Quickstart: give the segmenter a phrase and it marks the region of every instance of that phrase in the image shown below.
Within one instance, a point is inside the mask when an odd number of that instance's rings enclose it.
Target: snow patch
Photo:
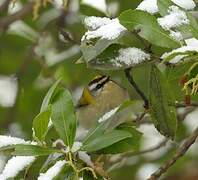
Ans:
[[[186,10],[190,10],[194,9],[196,5],[194,1],[192,0],[171,0],[172,2],[185,9]]]
[[[38,176],[38,180],[51,180],[58,175],[63,167],[66,163],[66,161],[64,160],[60,160],[58,161],[51,167],[47,170],[48,171],[44,173],[40,173],[39,178]]]
[[[72,147],[71,150],[72,153],[76,152],[81,148],[82,144],[83,143],[77,141],[76,143],[75,141]]]
[[[194,45],[195,42],[198,43],[198,40],[194,41],[191,45],[189,40],[188,43],[190,43],[186,45],[188,46],[184,46],[177,49],[175,49],[172,51],[167,53],[167,52],[162,55],[161,58],[164,59],[173,54],[176,53],[192,52],[194,51],[198,53],[198,47],[197,45],[195,46],[194,47],[195,43]],[[182,58],[186,57],[188,55],[179,55],[175,57],[170,61],[168,62],[174,64],[175,64],[179,62]]]
[[[93,30],[95,30],[101,27],[102,26],[106,25],[111,23],[112,20],[111,19],[106,17],[102,17],[90,16],[91,17],[87,17],[84,19],[84,23],[88,29]]]
[[[182,25],[184,25],[189,23],[189,21],[187,17],[185,12],[181,10],[176,6],[170,6],[168,12],[169,14],[161,18],[158,18],[157,20],[161,27],[166,30],[170,30],[172,28],[176,28]]]
[[[6,76],[0,76],[0,105],[4,107],[12,107],[14,105],[18,89],[18,83],[16,79],[17,78]]]
[[[100,123],[104,122],[114,115],[117,111],[119,108],[120,107],[117,107],[108,112],[103,115],[98,121]]]
[[[34,162],[36,158],[32,156],[17,156],[13,157],[8,161],[3,170],[2,174],[0,174],[0,179],[2,180],[6,180],[10,178],[12,178],[16,176],[17,176],[18,173],[23,170],[27,167],[32,163]]]
[[[98,38],[109,40],[114,40],[121,36],[122,35],[127,31],[125,27],[120,24],[118,19],[112,19],[112,20],[108,18],[102,19],[104,18],[96,17],[90,17],[92,18],[88,19],[88,23],[87,25],[93,28],[99,27],[97,29],[93,30],[88,30],[82,38],[81,41],[93,39]],[[85,19],[85,23],[87,22]]]
[[[154,14],[158,12],[157,0],[145,0],[141,2],[136,9],[139,10],[145,11],[151,14]]]
[[[27,142],[24,140],[23,139],[9,136],[6,136],[0,135],[0,148],[3,147],[11,145],[22,144],[27,144],[30,142]]]
[[[133,65],[138,64],[146,60],[149,60],[150,59],[150,55],[146,53],[140,49],[134,47],[130,47],[128,48],[123,48],[119,50],[119,54],[116,58],[111,60],[111,61],[115,63],[116,66],[120,67],[124,65],[130,66]]]

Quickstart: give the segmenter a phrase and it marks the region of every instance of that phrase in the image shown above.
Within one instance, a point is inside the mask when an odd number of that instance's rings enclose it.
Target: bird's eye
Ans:
[[[98,89],[102,88],[103,84],[97,84],[96,89]]]

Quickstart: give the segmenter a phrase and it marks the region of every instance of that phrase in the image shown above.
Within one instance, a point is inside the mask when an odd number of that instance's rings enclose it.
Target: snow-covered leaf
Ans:
[[[138,30],[139,32],[140,30],[139,35],[148,41],[152,44],[163,47],[171,48],[175,48],[179,46],[179,43],[168,35],[170,34],[162,28],[158,23],[156,17],[146,12],[139,10],[126,10],[128,11],[124,11],[119,17],[120,23],[126,27],[129,31]]]
[[[16,177],[19,172],[23,170],[35,161],[37,159],[33,156],[15,156],[13,157],[9,160],[8,161],[4,168],[2,172],[2,174],[0,174],[0,179],[3,180],[7,180],[7,179]]]
[[[130,107],[135,102],[131,101],[124,101],[119,107],[115,108],[110,111],[106,113],[100,118],[99,119],[97,123],[91,128],[83,140],[83,144],[87,144],[92,142],[91,141],[103,134],[104,134],[105,131],[111,131],[122,123],[123,122],[114,122],[114,117],[119,115],[119,113],[121,113],[126,109]]]
[[[117,69],[123,69],[138,65],[149,60],[150,60],[150,55],[146,53],[142,50],[135,47],[127,47],[116,44],[112,44],[107,48],[98,56],[91,61],[87,63],[88,67],[92,67],[91,68],[108,70],[108,69],[112,70]]]
[[[151,14],[154,14],[158,12],[157,0],[145,0],[141,2],[136,9],[139,10],[141,10],[147,12]]]
[[[64,164],[65,166],[67,162],[64,160],[60,160],[58,161],[44,173],[40,173],[39,178],[38,176],[38,180],[53,180],[60,172],[64,166]]]
[[[118,43],[118,40],[127,32],[126,28],[125,28],[120,24],[118,19],[114,19],[95,17],[86,17],[84,21],[85,25],[88,29],[88,30],[84,35],[82,38],[81,46],[81,50],[83,54],[83,56],[86,62],[88,62],[92,60],[104,51],[107,47],[111,45],[111,44]]]
[[[13,145],[20,144],[29,144],[30,142],[24,140],[24,139],[8,136],[0,135],[0,148]]]

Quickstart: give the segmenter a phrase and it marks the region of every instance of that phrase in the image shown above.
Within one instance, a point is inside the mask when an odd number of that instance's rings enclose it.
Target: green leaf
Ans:
[[[118,39],[114,40],[98,39],[96,40],[90,40],[90,42],[88,42],[92,44],[90,44],[89,45],[87,40],[86,40],[82,42],[81,41],[81,46],[80,46],[85,62],[87,63],[95,58],[100,54],[109,46],[112,44],[116,43]]]
[[[178,56],[182,56],[181,57],[183,56],[183,58],[181,58],[181,60],[177,63],[181,63],[185,61],[182,61],[184,58],[196,55],[197,54],[198,54],[196,51],[186,51],[184,52],[177,52],[171,53],[171,54],[164,58],[163,62],[166,62],[167,60],[167,62],[172,60],[173,59]]]
[[[111,131],[113,126],[113,128],[114,128],[119,125],[119,123],[115,125],[113,119],[114,121],[114,116],[117,115],[115,116],[119,115],[116,113],[119,113],[133,104],[134,104],[134,102],[129,100],[127,101],[126,101],[120,105],[118,109],[112,114],[111,115],[109,118],[104,121],[99,123],[97,122],[89,131],[83,141],[84,144],[88,144],[89,143],[98,137],[104,134],[106,130],[107,131]]]
[[[51,118],[54,126],[60,137],[64,142],[67,146],[72,147],[74,141],[76,130],[77,121],[76,120],[75,111],[72,99],[72,97],[69,91],[64,89],[60,89],[58,93],[55,96],[52,103],[52,113]]]
[[[36,145],[27,145],[17,144],[19,145],[14,145],[15,150],[14,151],[12,154],[18,156],[41,156],[50,155],[50,154],[58,152],[60,153],[62,152],[56,149],[44,147]]]
[[[137,130],[133,127],[129,125],[125,124],[124,124],[117,128],[117,129],[126,131],[130,133],[131,135],[131,137],[124,139],[110,146],[99,151],[100,153],[113,154],[121,153],[129,151],[137,151],[140,145],[140,141],[142,136],[142,133]]]
[[[126,10],[128,11],[124,11],[119,17],[120,23],[124,26],[130,31],[136,30],[140,30],[139,35],[148,41],[152,44],[163,47],[170,48],[175,48],[180,46],[179,42],[178,42],[169,36],[169,33],[162,28],[158,23],[155,17],[155,16],[152,15],[146,12],[139,10]]]
[[[157,0],[157,3],[160,15],[163,16],[167,15],[168,13],[168,8],[173,5],[175,4],[170,0]]]
[[[87,152],[91,152],[96,151],[109,146],[126,138],[131,137],[131,134],[129,132],[120,130],[113,130],[113,131],[106,133],[100,136],[99,136],[90,142],[86,144],[83,144],[82,148],[80,149],[87,151]]]
[[[48,108],[48,104],[49,106],[50,102],[55,90],[57,87],[61,79],[58,79],[51,87],[48,91],[46,95],[43,100],[40,110],[40,112],[46,111]]]
[[[33,123],[34,136],[40,141],[42,142],[46,139],[45,138],[48,128],[48,124],[50,119],[51,113],[51,107],[50,105],[46,111],[43,111],[34,118]]]
[[[170,93],[170,89],[168,83],[166,79],[159,69],[155,66],[154,65],[151,67],[150,78],[150,90],[149,94],[150,110],[153,122],[158,131],[165,136],[169,137],[174,138],[176,133],[177,127],[177,120],[176,111],[175,107],[171,106],[169,106],[170,103],[174,103],[174,101],[173,101]]]
[[[189,29],[190,33],[192,33],[193,36],[198,39],[198,24],[196,20],[192,15],[190,12],[186,12],[186,14],[190,22],[191,23],[187,26],[189,26],[188,31]]]

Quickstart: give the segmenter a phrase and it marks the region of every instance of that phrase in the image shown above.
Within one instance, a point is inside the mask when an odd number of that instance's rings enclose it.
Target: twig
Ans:
[[[135,152],[128,152],[124,155],[129,156],[135,156],[148,153],[151,152],[152,152],[161,148],[162,147],[163,147],[167,144],[168,140],[169,139],[165,139],[163,140],[158,144],[152,147],[141,151]]]
[[[156,180],[166,172],[167,172],[167,171],[171,166],[175,164],[177,160],[183,156],[191,146],[193,144],[194,144],[198,136],[198,127],[197,127],[192,134],[193,135],[191,135],[185,140],[184,144],[180,147],[172,158],[172,159],[169,160],[163,165],[155,172],[150,176],[151,177],[147,179],[149,180]]]
[[[193,102],[188,105],[185,104],[187,103],[179,102],[175,102],[175,107],[179,108],[180,107],[198,107],[198,103],[194,102]]]
[[[1,18],[0,19],[0,29],[4,30],[12,23],[17,20],[19,20],[23,18],[27,15],[31,13],[34,5],[34,2],[31,2],[29,3],[23,7],[24,8],[19,11],[9,16],[8,16]]]
[[[140,89],[134,80],[131,74],[130,75],[131,68],[126,69],[123,71],[125,71],[125,75],[128,80],[133,87],[143,100],[144,102],[144,108],[147,109],[149,108],[149,102],[146,96],[145,95]]]
[[[136,30],[131,32],[141,43],[145,48],[144,47],[145,51],[149,52],[147,53],[152,53],[151,49],[152,45],[152,44],[146,42],[144,38],[143,38],[138,34],[140,31],[141,30]]]
[[[163,140],[159,143],[156,145],[152,147],[141,151],[133,152],[127,152],[121,155],[120,158],[116,159],[117,160],[112,163],[114,164],[120,162],[124,157],[127,158],[127,157],[136,156],[152,152],[157,150],[163,147],[167,144],[168,140],[169,139],[165,139]]]

